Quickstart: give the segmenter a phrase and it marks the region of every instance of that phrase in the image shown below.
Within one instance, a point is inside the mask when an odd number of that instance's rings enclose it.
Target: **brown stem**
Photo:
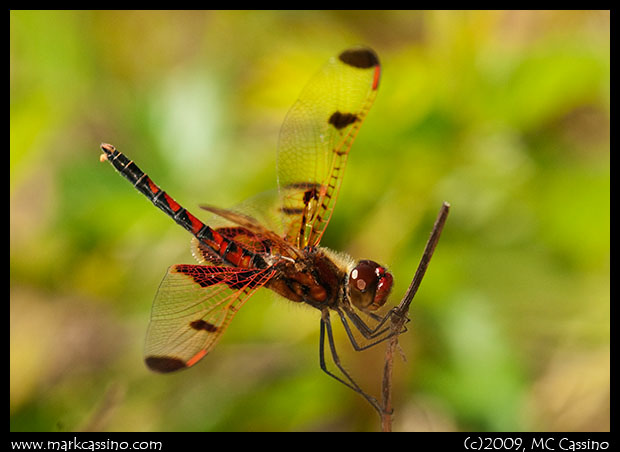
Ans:
[[[409,287],[405,295],[397,307],[393,312],[391,318],[391,328],[394,333],[402,330],[408,318],[409,307],[421,283],[441,234],[449,212],[450,206],[448,203],[444,202],[440,210],[425,248],[421,259],[415,274]],[[398,334],[394,334],[389,340],[386,348],[385,361],[382,385],[382,406],[381,421],[382,431],[387,432],[392,431],[392,380],[393,358],[394,352],[398,343]]]

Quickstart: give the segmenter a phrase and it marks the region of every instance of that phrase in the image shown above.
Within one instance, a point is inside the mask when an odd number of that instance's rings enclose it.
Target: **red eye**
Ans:
[[[392,287],[393,281],[393,276],[382,267],[381,268],[382,272],[379,281],[373,302],[373,305],[376,305],[377,308],[383,306],[387,300]]]
[[[376,270],[378,266],[377,264],[371,261],[360,261],[356,267],[352,271],[350,276],[351,280],[357,289],[364,292],[372,285],[376,284],[377,277]]]
[[[362,310],[375,310],[382,306],[386,301],[392,286],[393,280],[392,275],[383,267],[373,261],[367,260],[361,260],[351,272],[349,276],[349,295],[353,305]]]

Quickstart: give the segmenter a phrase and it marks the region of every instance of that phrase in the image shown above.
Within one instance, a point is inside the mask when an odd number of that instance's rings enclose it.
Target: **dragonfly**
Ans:
[[[346,255],[319,245],[334,210],[352,144],[376,97],[381,74],[379,58],[371,48],[355,46],[331,58],[310,81],[286,116],[280,132],[277,154],[278,189],[229,210],[207,205],[199,206],[212,214],[213,220],[207,225],[183,207],[164,191],[128,157],[109,144],[102,144],[100,160],[108,162],[157,207],[192,234],[192,251],[199,265],[180,264],[171,266],[160,285],[154,300],[145,346],[145,363],[155,372],[169,373],[194,366],[215,347],[237,312],[258,289],[266,288],[293,302],[306,304],[320,310],[319,363],[324,372],[360,394],[379,410],[377,399],[364,392],[341,363],[336,349],[330,316],[332,312],[338,316],[354,349],[359,351],[369,348],[402,331],[390,331],[388,319],[392,310],[383,315],[377,314],[386,302],[393,285],[393,276],[384,266],[367,259],[356,261]],[[326,357],[326,337],[330,356],[338,371],[328,369]]]

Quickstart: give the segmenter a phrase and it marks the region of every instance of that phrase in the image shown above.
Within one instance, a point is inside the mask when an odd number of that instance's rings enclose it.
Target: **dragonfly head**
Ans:
[[[375,311],[384,305],[392,288],[393,281],[393,277],[386,269],[375,262],[370,260],[360,260],[349,274],[348,288],[350,299],[354,306],[363,311]]]

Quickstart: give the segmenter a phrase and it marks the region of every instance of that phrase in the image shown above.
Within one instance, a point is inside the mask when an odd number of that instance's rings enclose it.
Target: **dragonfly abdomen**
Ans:
[[[128,180],[139,191],[143,194],[157,207],[169,216],[178,224],[191,233],[204,245],[223,260],[227,264],[235,267],[246,268],[263,268],[267,266],[264,260],[258,255],[232,240],[225,237],[206,225],[178,203],[164,191],[145,173],[131,160],[112,145],[103,143],[100,148],[104,151],[101,160],[108,160],[120,174]]]

